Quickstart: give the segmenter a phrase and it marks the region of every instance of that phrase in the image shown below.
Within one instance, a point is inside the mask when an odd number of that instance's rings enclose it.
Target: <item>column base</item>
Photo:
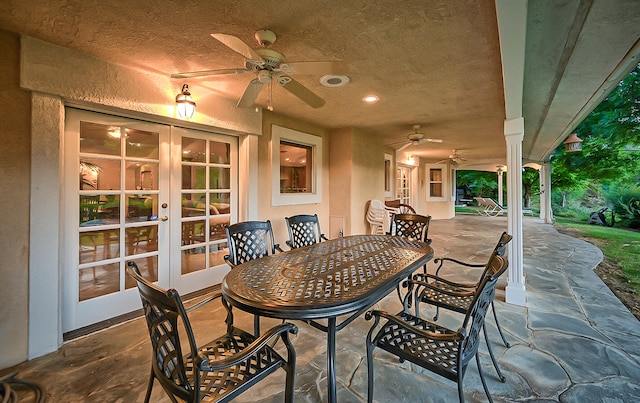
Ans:
[[[526,292],[525,288],[524,283],[508,283],[505,289],[505,301],[508,303],[521,306],[526,306]]]

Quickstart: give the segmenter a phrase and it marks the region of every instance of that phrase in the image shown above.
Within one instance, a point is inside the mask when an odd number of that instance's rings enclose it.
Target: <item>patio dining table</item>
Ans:
[[[329,402],[336,402],[336,377],[335,370],[336,348],[336,332],[342,329],[394,289],[405,278],[428,262],[433,256],[433,250],[427,243],[386,235],[354,235],[331,240],[246,262],[232,269],[225,277],[222,284],[222,293],[230,304],[242,310],[260,316],[303,321],[318,329],[327,333],[327,398]]]

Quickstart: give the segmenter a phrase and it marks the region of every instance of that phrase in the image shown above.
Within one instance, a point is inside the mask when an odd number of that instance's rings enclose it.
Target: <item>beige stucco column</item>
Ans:
[[[522,227],[523,223],[522,212],[522,143],[524,135],[524,118],[520,118],[504,120],[504,132],[507,148],[507,169],[508,173],[507,200],[508,212],[507,216],[508,226],[508,232],[514,237],[508,246],[509,267],[508,272],[508,283],[506,287],[506,302],[518,305],[524,306],[526,302],[525,291],[525,280],[523,266],[523,232]]]

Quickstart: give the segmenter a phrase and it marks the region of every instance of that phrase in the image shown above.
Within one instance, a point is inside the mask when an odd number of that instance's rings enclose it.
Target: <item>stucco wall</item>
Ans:
[[[352,170],[352,162],[351,158],[353,139],[351,134],[353,129],[347,128],[333,130],[330,135],[330,190],[331,194],[330,203],[330,209],[331,215],[336,220],[343,222],[343,235],[351,235],[351,213],[350,209],[351,201],[352,176],[349,174]]]
[[[369,225],[366,219],[366,210],[368,206],[368,201],[372,199],[384,200],[384,150],[380,143],[364,131],[359,129],[353,129],[353,148],[351,157],[352,163],[352,182],[351,201],[350,205],[351,209],[351,234],[364,234],[369,232]]]
[[[258,216],[252,215],[255,219],[264,220],[269,219],[272,223],[276,243],[280,243],[282,249],[287,250],[285,242],[288,238],[288,234],[284,217],[300,214],[318,214],[322,231],[328,234],[330,205],[329,200],[329,184],[330,180],[329,169],[329,133],[326,129],[272,112],[263,111],[263,134],[258,140],[259,190]],[[273,174],[271,166],[271,149],[272,125],[276,125],[316,136],[322,137],[323,156],[321,165],[323,170],[322,193],[322,199],[320,203],[283,206],[272,206],[272,186]]]
[[[18,36],[0,30],[0,94],[0,130],[2,137],[0,144],[0,209],[3,213],[0,217],[0,277],[2,285],[0,298],[0,369],[26,360],[28,351],[28,281],[30,174],[30,120],[31,108],[30,93],[19,88],[20,41]]]

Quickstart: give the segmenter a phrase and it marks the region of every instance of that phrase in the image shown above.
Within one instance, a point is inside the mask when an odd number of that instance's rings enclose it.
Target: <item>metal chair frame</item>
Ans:
[[[431,217],[416,214],[407,213],[403,214],[393,214],[391,221],[389,234],[393,236],[398,236],[413,240],[422,241],[431,244],[432,240],[428,238],[428,233]],[[398,299],[402,302],[406,298],[402,294],[400,283],[396,288]],[[424,273],[426,273],[426,264],[423,268]],[[409,299],[409,305],[412,303]],[[410,290],[406,293],[410,294]]]
[[[463,262],[452,258],[437,258],[433,260],[438,265],[434,275],[418,273],[413,276],[414,281],[416,303],[414,315],[419,316],[419,304],[423,302],[436,307],[436,313],[433,320],[438,321],[440,307],[445,309],[464,314],[468,309],[473,300],[475,289],[479,287],[484,278],[488,276],[500,277],[504,272],[492,272],[491,262],[494,256],[504,256],[507,244],[511,241],[512,236],[503,231],[491,255],[487,264],[475,264]],[[448,280],[438,275],[445,262],[449,262],[468,267],[485,267],[478,281],[474,283],[461,283]],[[505,378],[501,372],[494,355],[493,350],[488,340],[486,327],[483,326],[484,338],[493,364],[500,380],[504,382]],[[495,309],[495,304],[491,300],[491,306],[496,326],[506,348],[510,347],[501,329]]]
[[[493,401],[487,386],[477,352],[479,343],[479,337],[489,307],[495,296],[495,288],[498,278],[488,274],[474,290],[472,301],[465,313],[465,317],[461,327],[455,330],[439,325],[434,322],[412,315],[406,309],[395,315],[383,311],[375,310],[366,313],[365,319],[370,320],[374,318],[375,320],[367,335],[366,343],[367,349],[368,383],[368,403],[372,402],[374,385],[373,350],[377,347],[399,357],[401,362],[406,360],[457,383],[459,400],[464,403],[463,381],[469,361],[475,356],[477,366],[484,390],[490,402]],[[503,272],[509,263],[503,257],[494,255],[489,263],[491,273]],[[373,335],[379,324],[380,318],[386,319],[385,324]]]
[[[175,289],[164,290],[143,278],[136,264],[132,261],[128,263],[127,273],[136,280],[141,299],[152,346],[151,368],[145,402],[149,402],[154,382],[158,381],[172,402],[182,401],[197,402],[206,397],[208,401],[221,402],[228,402],[279,368],[283,368],[286,372],[285,401],[292,402],[294,393],[295,365],[296,356],[294,348],[289,338],[289,333],[296,334],[298,330],[296,326],[289,323],[275,326],[260,337],[256,337],[234,326],[232,310],[219,291],[207,297],[186,310],[178,293]],[[197,345],[187,313],[204,305],[219,298],[227,311],[225,334],[201,346]],[[286,360],[268,344],[282,339],[287,353]],[[188,353],[184,355],[180,337],[185,334],[188,342]]]
[[[321,232],[319,220],[317,214],[310,215],[303,214],[285,218],[290,239],[285,242],[292,249],[312,245],[327,239],[325,235]]]
[[[265,221],[247,221],[225,226],[229,254],[224,256],[224,260],[232,269],[242,263],[276,253],[276,251],[283,252],[279,245],[275,243],[274,239],[272,226],[270,220]],[[260,316],[254,315],[254,333],[256,336],[260,334]]]

